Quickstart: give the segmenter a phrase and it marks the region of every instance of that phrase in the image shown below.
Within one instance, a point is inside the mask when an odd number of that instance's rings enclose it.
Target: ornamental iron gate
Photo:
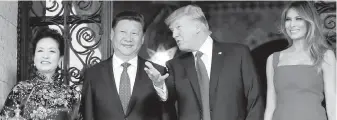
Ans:
[[[82,83],[82,72],[87,68],[107,58],[111,53],[111,47],[109,37],[111,22],[112,6],[110,1],[57,1],[19,1],[18,20],[18,72],[17,77],[19,81],[28,79],[29,74],[33,67],[32,54],[32,47],[30,44],[30,39],[36,30],[42,27],[49,27],[57,30],[64,36],[65,44],[64,56],[60,66],[62,69],[62,74],[64,83],[78,85]]]

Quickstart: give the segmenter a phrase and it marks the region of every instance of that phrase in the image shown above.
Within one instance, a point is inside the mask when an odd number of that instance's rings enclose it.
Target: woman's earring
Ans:
[[[60,68],[58,68],[57,72],[60,74],[62,74],[62,69]]]

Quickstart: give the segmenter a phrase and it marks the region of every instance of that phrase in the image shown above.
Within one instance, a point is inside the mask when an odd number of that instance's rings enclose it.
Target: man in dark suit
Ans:
[[[163,120],[163,100],[157,94],[157,89],[161,89],[154,86],[154,83],[149,78],[144,70],[146,60],[138,56],[139,50],[144,41],[144,19],[142,15],[136,12],[128,11],[118,13],[115,17],[112,24],[111,38],[113,45],[114,52],[113,56],[104,61],[101,62],[86,70],[84,77],[84,82],[82,103],[83,107],[82,112],[84,120]],[[165,67],[163,67],[153,63],[154,67],[163,73]]]
[[[165,76],[161,76],[151,64],[147,63],[146,71],[151,79],[159,86],[167,90],[168,96],[166,101],[169,105],[177,101],[178,120],[263,120],[264,105],[261,95],[257,76],[249,49],[245,45],[230,43],[219,43],[211,38],[208,23],[200,7],[193,5],[188,5],[174,11],[165,21],[169,27],[173,34],[173,38],[175,39],[180,50],[187,52],[167,62],[167,66],[169,71],[169,77]]]

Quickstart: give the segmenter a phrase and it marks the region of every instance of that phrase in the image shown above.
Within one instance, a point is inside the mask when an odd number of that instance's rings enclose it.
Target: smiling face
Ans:
[[[140,23],[133,20],[120,20],[113,29],[112,34],[111,32],[112,37],[112,41],[115,54],[122,59],[130,59],[136,56],[137,56],[138,53],[140,48],[144,41],[143,36],[143,30],[142,32],[143,27]]]
[[[34,63],[38,71],[42,73],[54,73],[58,65],[60,58],[59,44],[53,39],[49,37],[45,37],[47,38],[43,38],[37,42],[34,57]]]
[[[289,37],[293,40],[301,40],[305,39],[306,33],[307,35],[308,27],[307,29],[308,23],[303,19],[304,18],[299,15],[297,10],[293,8],[290,8],[287,12],[286,14],[285,25],[286,32]]]
[[[175,39],[178,46],[180,50],[190,52],[196,50],[198,50],[198,41],[196,41],[195,37],[197,34],[196,22],[190,19],[192,18],[189,17],[181,17],[176,20],[171,24],[170,24],[169,28],[172,32],[172,37]]]

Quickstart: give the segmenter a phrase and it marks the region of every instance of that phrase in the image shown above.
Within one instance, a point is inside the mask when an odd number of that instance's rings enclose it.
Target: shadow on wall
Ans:
[[[266,90],[267,86],[266,81],[267,81],[266,76],[266,64],[268,56],[276,52],[286,49],[288,45],[288,41],[285,39],[279,39],[277,40],[272,40],[261,45],[255,48],[251,51],[252,55],[256,68],[258,74],[260,78],[260,82],[263,95],[263,98],[266,98]],[[264,102],[266,102],[265,100]]]

